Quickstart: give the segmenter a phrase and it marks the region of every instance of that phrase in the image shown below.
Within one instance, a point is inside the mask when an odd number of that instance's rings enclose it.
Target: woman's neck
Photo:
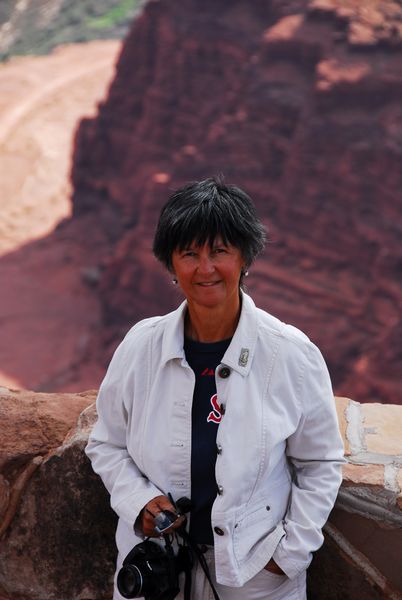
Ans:
[[[240,315],[240,298],[239,301],[229,309],[218,307],[209,308],[209,307],[189,305],[185,320],[185,334],[192,339],[203,342],[213,342],[218,341],[232,337],[237,327]]]

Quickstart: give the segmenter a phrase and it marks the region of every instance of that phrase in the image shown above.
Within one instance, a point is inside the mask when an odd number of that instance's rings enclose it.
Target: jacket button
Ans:
[[[217,454],[219,455],[221,454],[223,449],[221,445],[219,444],[217,444]]]
[[[220,485],[218,485],[217,491],[219,495],[222,495],[224,490],[222,489],[224,488]]]
[[[226,367],[223,367],[218,371],[218,375],[222,378],[228,378],[231,372],[230,368]]]
[[[224,531],[220,528],[218,527],[214,527],[214,531],[217,535],[222,536],[224,535]]]

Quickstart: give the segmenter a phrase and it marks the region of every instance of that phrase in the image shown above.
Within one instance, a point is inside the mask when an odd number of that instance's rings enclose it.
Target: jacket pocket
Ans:
[[[236,523],[234,527],[233,538],[234,551],[235,557],[240,566],[245,560],[250,558],[253,553],[258,547],[259,543],[266,539],[269,535],[275,531],[277,524],[274,519],[268,504],[264,504],[247,513],[240,519]]]
[[[267,492],[266,488],[261,490],[243,511],[237,513],[233,533],[233,549],[235,558],[239,567],[243,566],[257,554],[263,545],[266,562],[272,555],[284,532],[282,523],[288,506],[291,490],[291,482],[287,475],[284,479],[270,482],[271,493]]]

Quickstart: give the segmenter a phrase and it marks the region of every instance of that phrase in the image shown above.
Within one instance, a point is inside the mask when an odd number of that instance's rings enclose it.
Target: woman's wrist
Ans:
[[[279,575],[285,575],[284,571],[280,568],[278,564],[271,558],[270,560],[264,568],[268,571]]]

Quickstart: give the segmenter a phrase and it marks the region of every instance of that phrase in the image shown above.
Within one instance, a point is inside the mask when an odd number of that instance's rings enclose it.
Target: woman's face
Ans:
[[[175,250],[172,255],[172,265],[174,274],[188,301],[190,310],[195,305],[212,308],[217,307],[230,307],[238,303],[239,293],[239,283],[241,272],[245,265],[244,260],[239,249],[232,245],[225,246],[220,238],[217,238],[211,247],[208,242],[202,246],[197,246],[194,242],[187,248],[181,251]]]

